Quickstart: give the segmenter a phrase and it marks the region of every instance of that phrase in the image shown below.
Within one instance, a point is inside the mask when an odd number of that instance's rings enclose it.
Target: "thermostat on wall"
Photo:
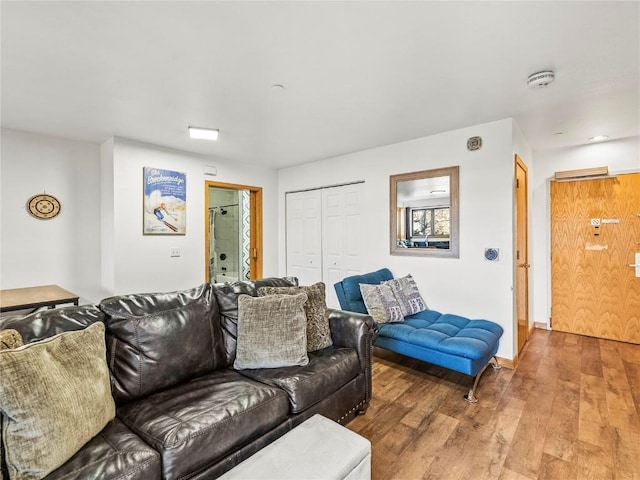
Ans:
[[[497,248],[485,248],[484,253],[484,258],[489,261],[498,261],[499,259],[499,249]]]

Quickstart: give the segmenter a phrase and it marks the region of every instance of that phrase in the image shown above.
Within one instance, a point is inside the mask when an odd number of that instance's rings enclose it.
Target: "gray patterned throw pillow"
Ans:
[[[328,317],[328,311],[326,303],[325,283],[319,282],[311,286],[287,287],[262,287],[258,288],[258,295],[263,296],[277,294],[295,295],[303,292],[308,295],[308,299],[304,305],[307,324],[306,326],[307,340],[307,351],[311,352],[332,346],[332,341]]]
[[[422,311],[427,310],[427,306],[418,289],[417,285],[411,275],[409,274],[403,277],[382,282],[389,285],[401,308],[403,316],[407,316],[415,314]]]
[[[236,370],[247,369],[270,368],[308,364],[306,330],[306,318],[304,310],[304,304],[307,300],[307,294],[302,293],[295,295],[274,295],[263,297],[254,297],[247,295],[239,295],[238,300],[238,332],[236,358],[233,365]]]
[[[364,302],[367,308],[368,313],[373,317],[376,322],[381,323],[394,322],[403,321],[403,317],[400,305],[394,296],[390,286],[383,283],[378,285],[360,284],[360,288]]]

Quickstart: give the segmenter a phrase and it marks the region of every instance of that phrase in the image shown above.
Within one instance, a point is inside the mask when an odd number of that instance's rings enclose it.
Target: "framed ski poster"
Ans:
[[[144,181],[143,234],[148,235],[186,235],[186,173],[150,167],[144,167],[143,177]]]

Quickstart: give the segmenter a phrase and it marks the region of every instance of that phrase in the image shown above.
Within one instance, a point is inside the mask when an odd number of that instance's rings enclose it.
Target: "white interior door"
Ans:
[[[361,223],[362,213],[362,191],[361,184],[353,184],[344,186],[322,189],[322,232],[323,280],[327,287],[327,302],[330,307],[337,308],[339,305],[333,285],[347,276],[361,273],[361,267],[362,227]]]
[[[290,193],[286,193],[286,243],[287,275],[298,277],[299,285],[311,285],[322,280],[322,221],[321,217],[322,209],[322,195],[320,189],[311,191]]]

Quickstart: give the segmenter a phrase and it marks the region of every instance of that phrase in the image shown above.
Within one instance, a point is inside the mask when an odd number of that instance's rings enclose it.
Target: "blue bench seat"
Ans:
[[[495,358],[503,331],[502,326],[487,320],[475,320],[451,314],[445,314],[432,310],[426,310],[407,317],[400,322],[378,324],[378,335],[374,343],[375,346],[475,377],[471,388],[465,398],[469,402],[477,402],[475,392],[479,380],[485,368],[490,364],[496,369],[500,367]],[[334,285],[342,310],[368,313],[359,289],[360,284],[376,284],[394,278],[388,268],[367,274],[348,277]]]

